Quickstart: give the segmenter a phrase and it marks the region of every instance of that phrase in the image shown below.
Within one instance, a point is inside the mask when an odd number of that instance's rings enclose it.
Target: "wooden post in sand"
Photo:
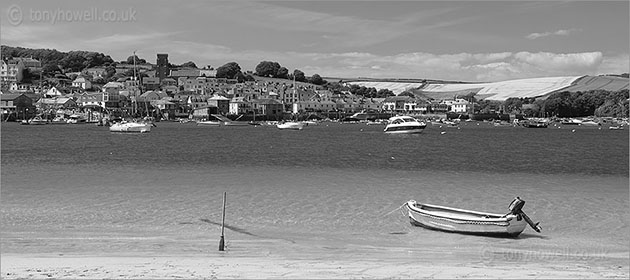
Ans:
[[[219,251],[224,251],[224,242],[225,244],[224,237],[224,229],[225,217],[226,199],[226,192],[224,192],[223,197],[222,219],[221,228],[221,235],[219,245]]]

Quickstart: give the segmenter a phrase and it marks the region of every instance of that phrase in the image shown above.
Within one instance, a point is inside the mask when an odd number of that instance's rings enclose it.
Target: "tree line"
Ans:
[[[598,117],[628,117],[629,111],[629,92],[627,88],[619,91],[595,90],[580,92],[570,92],[566,91],[554,93],[543,99],[525,98],[510,98],[505,101],[503,105],[507,112],[516,113],[521,113],[528,116],[553,116],[562,118],[571,117],[600,116]]]
[[[254,74],[261,77],[268,77],[293,80],[301,82],[305,82],[317,85],[322,85],[328,82],[319,75],[320,74],[315,74],[310,77],[307,77],[304,72],[296,68],[291,75],[286,67],[282,66],[277,62],[267,61],[262,61],[256,66]]]

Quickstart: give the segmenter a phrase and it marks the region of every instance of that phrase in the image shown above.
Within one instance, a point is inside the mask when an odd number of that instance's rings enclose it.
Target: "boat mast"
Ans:
[[[134,83],[135,85],[136,71],[136,50],[134,50],[133,53],[133,77]],[[137,112],[137,97],[136,89],[134,89],[134,100],[133,113],[134,117]]]
[[[296,81],[296,74],[294,70],[293,81],[293,92],[291,105],[291,109],[292,115],[296,114],[293,112],[295,101],[297,98]]]

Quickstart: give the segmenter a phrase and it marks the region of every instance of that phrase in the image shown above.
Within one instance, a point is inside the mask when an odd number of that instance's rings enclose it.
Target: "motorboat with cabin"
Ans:
[[[389,118],[387,125],[384,130],[385,133],[408,133],[406,134],[415,133],[420,133],[427,127],[426,123],[419,121],[413,117],[407,116],[397,116]]]

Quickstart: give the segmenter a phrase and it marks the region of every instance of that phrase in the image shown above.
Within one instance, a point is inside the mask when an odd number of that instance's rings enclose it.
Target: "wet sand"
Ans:
[[[2,258],[2,279],[196,279],[239,279],[243,278],[326,279],[359,278],[402,278],[406,279],[429,278],[548,278],[628,278],[628,266],[614,265],[598,267],[593,267],[582,265],[560,265],[542,262],[528,263],[519,262],[508,265],[495,265],[480,263],[463,265],[460,260],[453,259],[450,264],[442,262],[437,263],[424,259],[413,259],[392,261],[383,261],[376,259],[363,259],[328,260],[315,257],[303,259],[269,258],[255,258],[243,256],[164,256],[65,256],[5,254]]]
[[[447,244],[436,244],[416,248],[394,247],[376,247],[369,245],[351,245],[325,240],[293,243],[281,240],[255,239],[227,239],[226,251],[218,252],[218,240],[181,241],[164,239],[146,240],[121,239],[120,246],[139,247],[138,243],[156,244],[163,249],[115,251],[107,249],[102,240],[76,240],[40,239],[37,248],[54,248],[66,243],[64,251],[39,253],[45,250],[33,250],[29,252],[3,252],[1,259],[1,279],[242,279],[269,278],[292,279],[340,279],[357,278],[380,279],[390,278],[401,279],[436,278],[446,279],[463,278],[544,278],[578,278],[618,278],[625,279],[629,278],[628,252],[605,252],[574,250],[512,250],[490,245],[482,247],[452,247]],[[71,242],[82,250],[67,249]]]

